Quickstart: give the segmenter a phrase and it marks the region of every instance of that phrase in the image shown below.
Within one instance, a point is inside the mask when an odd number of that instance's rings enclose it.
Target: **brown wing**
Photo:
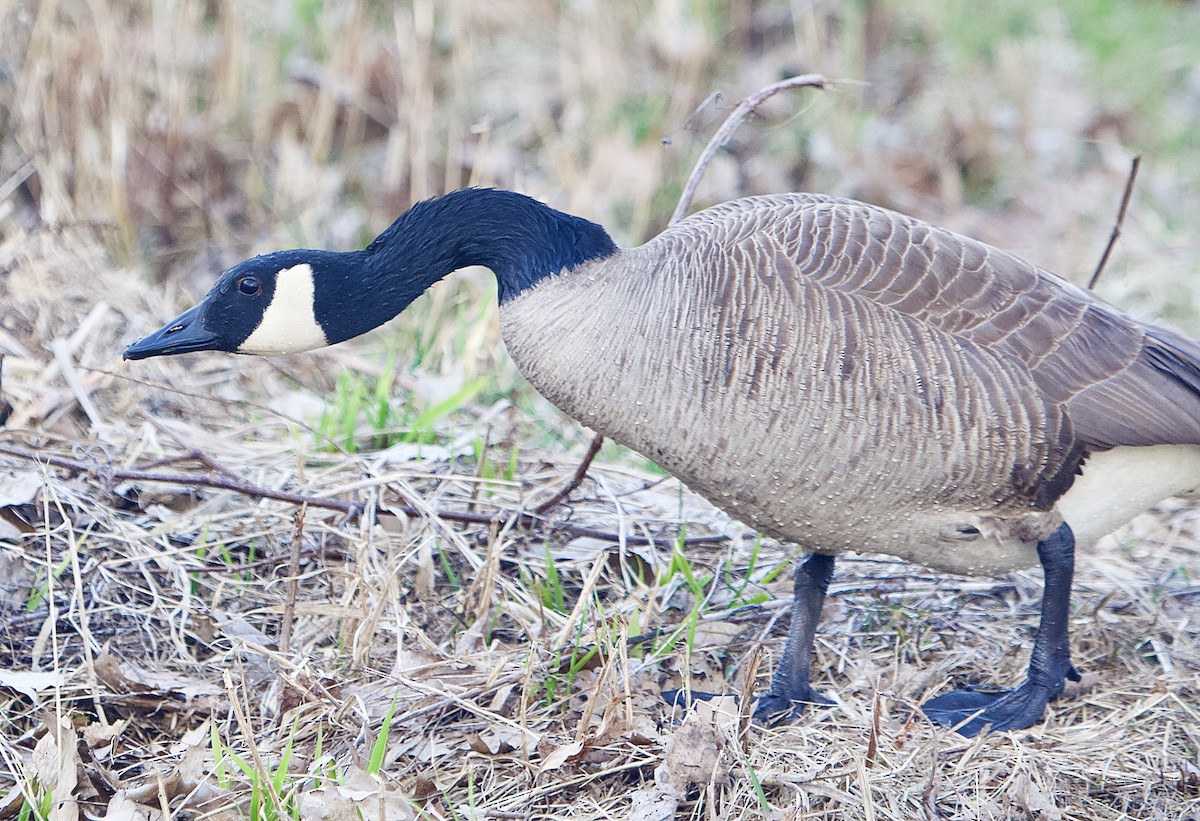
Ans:
[[[770,237],[802,277],[821,286],[881,305],[1001,357],[1005,364],[1026,370],[1047,403],[1065,405],[1077,440],[1090,449],[1127,445],[1200,444],[1200,345],[1170,331],[1134,319],[1057,276],[992,247],[890,211],[855,202],[813,195],[786,195],[735,201],[708,211],[722,223],[732,209],[754,214],[734,222]]]

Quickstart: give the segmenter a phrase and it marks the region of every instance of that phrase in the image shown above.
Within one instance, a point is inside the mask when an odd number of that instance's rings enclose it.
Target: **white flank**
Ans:
[[[257,327],[237,350],[242,353],[261,355],[292,353],[310,350],[328,345],[327,339],[314,314],[314,286],[312,269],[307,263],[278,271],[273,297]]]
[[[1200,489],[1200,445],[1161,445],[1146,447],[1121,447],[1089,456],[1079,477],[1068,492],[1058,501],[1058,509],[1075,534],[1077,543],[1083,546],[1089,545],[1165,498]]]

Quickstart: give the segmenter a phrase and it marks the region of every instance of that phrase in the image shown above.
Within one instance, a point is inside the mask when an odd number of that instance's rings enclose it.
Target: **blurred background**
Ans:
[[[925,218],[1008,249],[1079,282],[1091,273],[1111,228],[1133,152],[1145,157],[1122,243],[1101,288],[1107,298],[1197,331],[1194,277],[1200,264],[1200,7],[1174,0],[1010,0],[983,4],[938,0],[752,0],[729,4],[712,0],[413,2],[46,1],[1,3],[5,33],[0,62],[0,213],[5,231],[34,226],[82,231],[98,243],[106,262],[155,287],[172,282],[200,294],[223,267],[256,252],[290,246],[348,248],[363,245],[414,201],[471,184],[513,188],[604,224],[624,244],[638,244],[662,228],[707,137],[741,97],[788,75],[813,71],[845,82],[826,92],[793,92],[774,99],[743,127],[707,173],[696,206],[749,194],[801,189],[859,198]]]

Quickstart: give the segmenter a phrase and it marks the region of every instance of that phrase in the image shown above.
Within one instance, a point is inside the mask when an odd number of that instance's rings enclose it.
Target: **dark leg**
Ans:
[[[981,691],[968,688],[951,692],[931,699],[922,708],[928,717],[939,724],[953,726],[966,721],[957,731],[965,736],[973,737],[990,725],[993,730],[1027,729],[1040,719],[1047,704],[1062,692],[1066,680],[1079,681],[1080,677],[1070,661],[1068,625],[1070,591],[1073,577],[1075,540],[1071,530],[1065,522],[1053,535],[1038,544],[1037,550],[1044,575],[1044,586],[1040,623],[1031,656],[1027,681],[1014,690]]]
[[[807,703],[829,705],[833,703],[813,690],[810,684],[810,677],[815,633],[825,595],[833,573],[834,557],[813,553],[796,571],[794,585],[794,597],[791,622],[784,650],[769,693],[759,700],[754,713],[754,719],[761,724],[769,725],[802,712]]]

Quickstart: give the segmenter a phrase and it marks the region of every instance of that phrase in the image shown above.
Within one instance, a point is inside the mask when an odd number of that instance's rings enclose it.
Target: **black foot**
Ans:
[[[1027,729],[1039,721],[1048,703],[1060,694],[1065,682],[1063,678],[1054,683],[1045,684],[1028,681],[1012,690],[999,689],[993,690],[967,688],[953,691],[931,699],[922,706],[923,712],[933,721],[944,726],[952,727],[963,736],[974,737],[989,727],[994,731]],[[1072,666],[1065,677],[1078,682],[1079,675]]]
[[[808,685],[804,685],[803,690],[790,697],[773,691],[760,698],[755,707],[753,715],[754,722],[762,726],[770,727],[798,718],[808,706],[832,707],[836,703],[825,697]]]
[[[761,726],[772,726],[798,717],[808,705],[833,706],[832,702],[811,687],[810,680],[814,637],[821,609],[834,568],[834,557],[821,554],[811,554],[797,569],[794,582],[794,596],[791,622],[785,647],[771,685],[770,692],[757,701],[753,715],[754,721]]]
[[[973,737],[990,726],[992,730],[1013,730],[1029,728],[1038,722],[1047,704],[1062,692],[1066,680],[1079,681],[1080,677],[1070,660],[1068,631],[1069,597],[1074,565],[1074,534],[1065,522],[1053,535],[1038,543],[1037,549],[1045,580],[1041,610],[1041,620],[1031,655],[1027,680],[1014,690],[996,690],[962,689],[933,698],[921,708],[936,723],[953,727],[964,736]]]

